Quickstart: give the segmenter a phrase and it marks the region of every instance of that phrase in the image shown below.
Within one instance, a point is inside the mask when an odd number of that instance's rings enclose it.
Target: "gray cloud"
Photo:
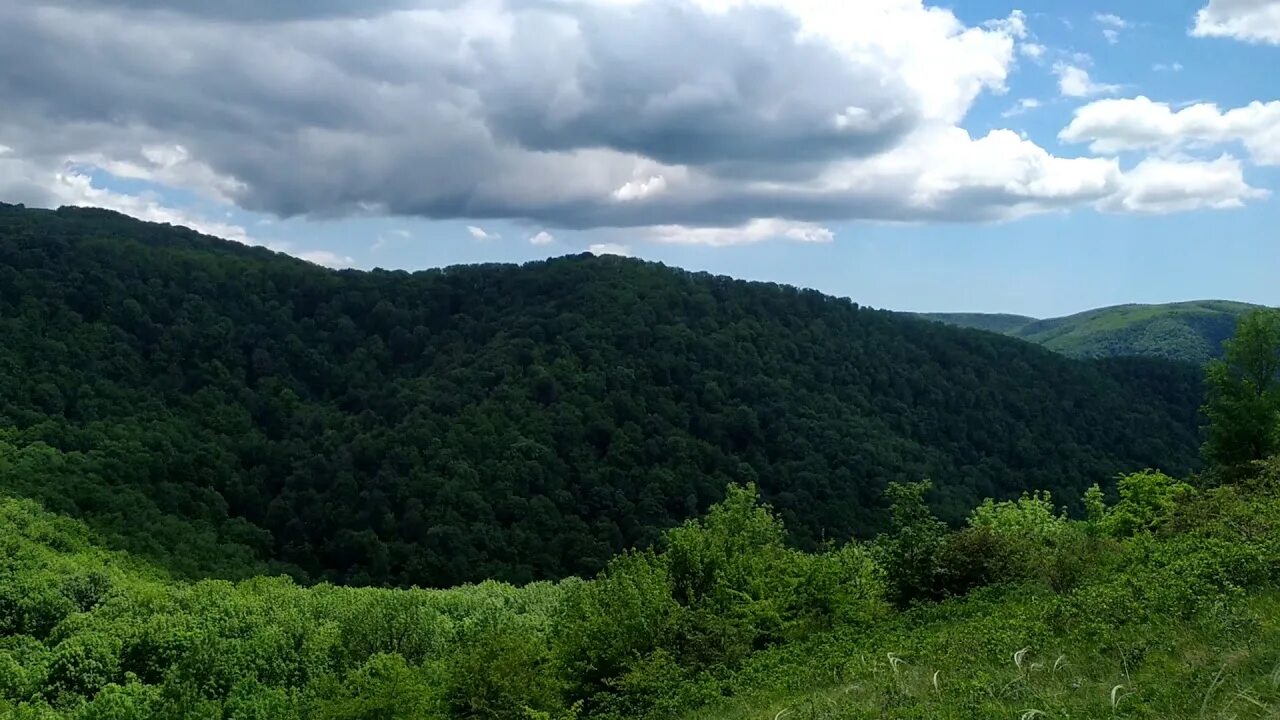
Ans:
[[[888,147],[910,129],[920,114],[901,78],[888,76],[878,67],[848,62],[827,44],[795,41],[799,26],[793,18],[773,8],[741,7],[715,17],[685,3],[657,2],[628,8],[590,7],[579,10],[573,24],[564,23],[561,13],[527,12],[509,45],[483,53],[472,83],[492,112],[490,120],[496,131],[530,149],[563,151],[592,145],[640,154],[662,162],[696,164],[765,162],[782,164],[868,154]],[[540,66],[537,75],[526,71],[531,59]]]
[[[382,213],[445,218],[510,218],[572,228],[672,225],[734,226],[760,216],[819,222],[845,218],[983,220],[1095,201],[1116,184],[1109,166],[1061,162],[1028,143],[987,142],[980,157],[1004,175],[973,177],[963,166],[938,174],[948,157],[971,157],[982,140],[959,136],[934,110],[1001,83],[1021,27],[1020,15],[981,29],[936,22],[938,13],[897,1],[890,14],[832,0],[821,23],[791,15],[773,0],[722,11],[704,9],[699,0],[528,0],[487,0],[272,3],[135,0],[0,1],[0,99],[1,191],[13,197],[38,197],[40,177],[71,161],[229,199],[245,208],[283,216]],[[862,33],[846,42],[831,33]]]

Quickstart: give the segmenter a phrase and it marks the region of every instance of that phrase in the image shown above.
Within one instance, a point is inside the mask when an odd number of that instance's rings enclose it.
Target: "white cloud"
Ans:
[[[1008,118],[1017,116],[1038,108],[1042,105],[1041,101],[1035,98],[1021,98],[1012,106],[1002,113],[1002,117]]]
[[[474,240],[481,241],[487,241],[500,239],[500,235],[490,233],[483,229],[477,226],[467,226],[467,231]]]
[[[628,182],[613,192],[614,199],[625,202],[643,199],[664,192],[667,187],[666,178],[662,175],[656,175],[642,181],[634,180]]]
[[[153,193],[135,195],[116,192],[94,185],[90,176],[74,166],[68,166],[64,170],[54,173],[47,188],[52,194],[57,205],[98,207],[115,211],[146,221],[187,227],[198,232],[245,244],[262,244],[249,235],[245,228],[235,224],[212,221],[184,210],[164,205]]]
[[[1034,61],[1039,61],[1046,55],[1047,49],[1045,45],[1031,42],[1019,43],[1018,49],[1020,53],[1025,56]]]
[[[101,152],[70,155],[66,160],[74,164],[97,167],[119,178],[139,180],[165,186],[190,190],[215,201],[229,203],[238,194],[246,191],[246,185],[232,177],[219,173],[206,164],[193,159],[189,151],[182,144],[153,144],[141,146],[135,153],[117,151],[114,155]]]
[[[1099,204],[1101,210],[1115,212],[1152,213],[1183,212],[1202,209],[1228,209],[1241,207],[1248,200],[1265,198],[1269,195],[1267,191],[1250,187],[1244,179],[1241,163],[1230,155],[1223,155],[1215,160],[1203,161],[1180,159],[1148,158],[1124,176],[1119,192]]]
[[[537,233],[529,238],[530,244],[537,246],[548,245],[555,242],[555,236],[544,230]]]
[[[632,249],[626,245],[614,243],[599,243],[588,246],[588,252],[597,255],[614,255],[628,257],[632,256]]]
[[[1107,153],[1154,148],[1170,150],[1191,146],[1241,142],[1249,152],[1252,161],[1260,165],[1280,166],[1280,101],[1258,102],[1224,112],[1214,104],[1200,103],[1175,111],[1168,103],[1156,102],[1144,96],[1129,99],[1107,99],[1094,102],[1077,109],[1071,122],[1058,136],[1065,142],[1088,143],[1092,152]]]
[[[1060,62],[1054,65],[1054,72],[1058,77],[1060,94],[1067,97],[1081,98],[1114,93],[1119,91],[1120,87],[1112,84],[1098,83],[1092,80],[1088,72],[1079,66]]]
[[[1094,18],[1095,22],[1102,26],[1102,32],[1104,36],[1110,44],[1115,44],[1119,41],[1120,32],[1130,27],[1130,23],[1124,19],[1114,14],[1108,13],[1095,13]]]
[[[1177,61],[1170,63],[1157,63],[1152,66],[1152,70],[1158,72],[1181,72],[1184,68],[1183,64]]]
[[[1094,17],[1095,21],[1104,26],[1119,29],[1125,29],[1130,27],[1130,23],[1126,20],[1114,14],[1108,13],[1095,13]]]
[[[831,230],[814,223],[798,222],[775,218],[760,218],[737,227],[687,227],[675,225],[657,226],[650,229],[650,235],[654,240],[667,243],[723,246],[754,243],[772,239],[786,239],[794,241],[816,243],[830,243],[836,237]]]
[[[1280,0],[1209,0],[1208,4],[1197,12],[1191,35],[1201,37],[1222,37],[1257,43],[1280,44]]]
[[[299,258],[315,264],[333,268],[342,268],[351,267],[354,262],[353,258],[337,254],[327,250],[314,250],[310,251],[296,252],[295,256]]]

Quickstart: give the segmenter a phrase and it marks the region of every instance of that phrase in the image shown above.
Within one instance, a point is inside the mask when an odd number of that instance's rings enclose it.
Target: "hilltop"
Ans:
[[[1239,316],[1260,306],[1224,300],[1204,300],[1154,305],[1130,304],[1102,308],[1054,319],[1039,319],[1016,315],[947,313],[927,313],[919,316],[947,324],[996,332],[1033,342],[1054,351],[1076,358],[1094,358],[1124,356],[1143,356],[1201,364],[1221,355],[1222,342],[1232,334]]]

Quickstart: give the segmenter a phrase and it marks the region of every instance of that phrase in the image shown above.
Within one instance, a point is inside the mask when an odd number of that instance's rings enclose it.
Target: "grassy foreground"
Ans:
[[[84,527],[19,500],[0,500],[0,717],[25,718],[666,718],[828,720],[862,718],[1268,718],[1280,716],[1280,462],[1272,461],[1241,485],[1198,490],[1152,471],[1123,478],[1112,504],[1091,492],[1088,520],[1066,520],[1042,496],[978,507],[965,528],[948,533],[922,507],[924,485],[895,487],[893,532],[875,541],[808,555],[785,547],[780,523],[747,488],[737,488],[704,519],[669,532],[661,551],[621,555],[599,578],[515,587],[492,582],[450,590],[388,590],[297,585],[284,578],[186,583],[122,554],[100,550]]]

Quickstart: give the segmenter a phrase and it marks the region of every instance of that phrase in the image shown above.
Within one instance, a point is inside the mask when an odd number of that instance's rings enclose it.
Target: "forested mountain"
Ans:
[[[916,313],[920,317],[958,327],[969,328],[1011,335],[1015,335],[1019,329],[1032,323],[1039,322],[1037,318],[1013,314],[991,313]]]
[[[367,584],[449,585],[488,577],[518,581],[594,572],[621,549],[655,542],[661,531],[721,500],[729,482],[756,482],[800,547],[883,529],[883,493],[888,482],[933,477],[933,504],[949,520],[959,519],[981,500],[1045,488],[1075,508],[1085,486],[1148,465],[1182,473],[1195,462],[1201,379],[1195,366],[1144,359],[1075,361],[1017,340],[873,310],[815,292],[694,273],[620,257],[575,256],[524,265],[483,265],[419,272],[331,271],[285,256],[89,208],[42,211],[0,205],[0,491],[34,497],[54,511],[83,518],[112,543],[159,560],[181,573],[243,576],[270,566],[303,578]]]
[[[944,313],[926,314],[922,317],[952,325],[998,332],[1033,342],[1071,357],[1086,358],[1125,356],[1144,356],[1199,363],[1221,356],[1222,342],[1231,335],[1238,317],[1258,306],[1231,301],[1207,300],[1153,305],[1130,304],[1096,309],[1065,317],[1041,320],[1016,315]]]

